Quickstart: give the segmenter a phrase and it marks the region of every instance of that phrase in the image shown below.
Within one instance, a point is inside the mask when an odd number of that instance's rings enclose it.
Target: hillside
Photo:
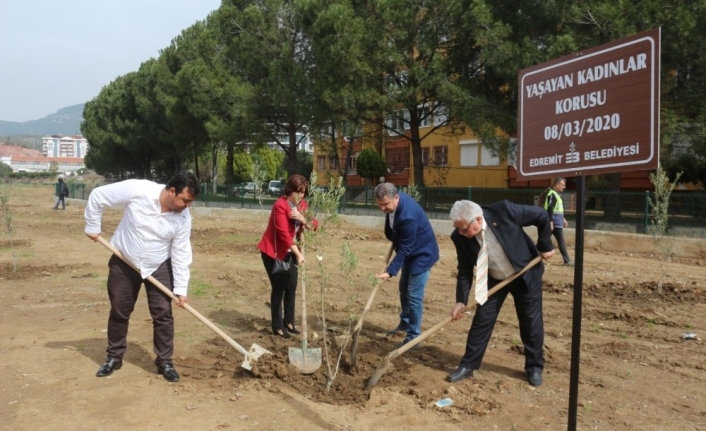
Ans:
[[[82,119],[84,104],[78,104],[63,108],[52,114],[40,119],[23,122],[13,122],[0,120],[0,137],[10,137],[20,135],[40,135],[44,136],[54,134],[72,135],[76,134],[80,134],[80,124]]]
[[[21,146],[10,144],[5,143],[0,141],[0,156],[30,156],[37,157],[42,156],[42,152],[38,150],[26,148]]]

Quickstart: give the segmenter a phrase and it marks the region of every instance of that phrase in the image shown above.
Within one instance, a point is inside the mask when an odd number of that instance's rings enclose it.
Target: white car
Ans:
[[[251,193],[254,195],[258,195],[259,191],[257,185],[253,182],[244,182],[246,183],[239,184],[235,186],[234,191],[237,194],[242,194]]]

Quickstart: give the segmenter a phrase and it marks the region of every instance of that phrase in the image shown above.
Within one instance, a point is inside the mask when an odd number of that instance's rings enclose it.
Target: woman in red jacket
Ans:
[[[283,191],[284,195],[275,201],[272,207],[267,227],[258,245],[264,266],[268,275],[272,288],[270,304],[271,310],[273,334],[285,338],[291,338],[290,333],[300,334],[294,325],[295,298],[298,275],[298,270],[297,266],[305,263],[304,255],[295,242],[295,238],[301,238],[302,229],[315,229],[319,226],[315,219],[307,220],[305,214],[307,203],[303,200],[308,184],[305,178],[301,175],[296,174],[289,177]],[[278,275],[271,274],[275,258],[290,262],[290,274]],[[284,319],[282,315],[282,308],[284,302]]]

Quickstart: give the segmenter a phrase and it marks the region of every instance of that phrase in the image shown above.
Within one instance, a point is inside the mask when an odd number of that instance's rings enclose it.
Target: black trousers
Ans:
[[[286,258],[290,260],[290,270],[289,274],[279,275],[272,275],[271,272],[275,260],[266,254],[261,252],[262,260],[270,281],[272,289],[270,301],[272,325],[273,331],[289,325],[295,326],[294,321],[296,294],[296,290],[298,278],[298,269],[296,265],[296,259],[292,254],[288,254]],[[284,307],[284,319],[281,313]]]
[[[109,272],[107,285],[111,308],[108,324],[108,346],[106,351],[109,358],[115,358],[121,361],[127,348],[127,336],[130,316],[133,311],[137,300],[141,285],[144,281],[148,301],[148,305],[153,324],[153,343],[156,356],[155,363],[159,365],[172,361],[173,352],[174,324],[171,305],[172,299],[147,280],[143,280],[138,272],[113,254],[109,262]],[[168,288],[173,289],[173,279],[171,261],[169,258],[151,275]]]
[[[513,294],[517,316],[519,321],[520,335],[525,351],[525,370],[529,373],[542,372],[544,363],[543,354],[543,347],[544,335],[542,309],[542,295],[541,282],[536,286],[527,287],[524,278],[520,277],[493,295],[489,296],[485,304],[478,306],[468,335],[465,353],[459,366],[472,369],[479,369],[496,321],[502,306],[508,294]],[[489,277],[488,284],[489,289],[498,284],[499,281]]]

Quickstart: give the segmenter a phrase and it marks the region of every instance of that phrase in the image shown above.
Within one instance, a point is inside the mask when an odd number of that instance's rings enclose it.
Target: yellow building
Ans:
[[[426,136],[433,127],[432,118],[420,127],[420,135],[424,138],[421,144],[425,186],[430,187],[468,187],[505,188],[509,186],[512,168],[508,169],[508,164],[492,154],[466,126],[446,126],[438,128],[430,135]],[[407,137],[393,134],[388,130],[382,131],[368,128],[363,137],[354,140],[352,144],[346,139],[338,138],[335,158],[330,155],[331,151],[324,153],[321,145],[315,145],[314,154],[314,168],[317,172],[319,185],[327,185],[330,178],[336,178],[343,174],[345,158],[350,150],[352,157],[346,183],[350,186],[366,185],[366,180],[357,175],[355,167],[355,159],[363,148],[375,148],[383,154],[389,171],[384,180],[400,186],[406,186],[413,182],[414,172],[411,143]],[[405,130],[405,135],[409,137],[409,130]]]

